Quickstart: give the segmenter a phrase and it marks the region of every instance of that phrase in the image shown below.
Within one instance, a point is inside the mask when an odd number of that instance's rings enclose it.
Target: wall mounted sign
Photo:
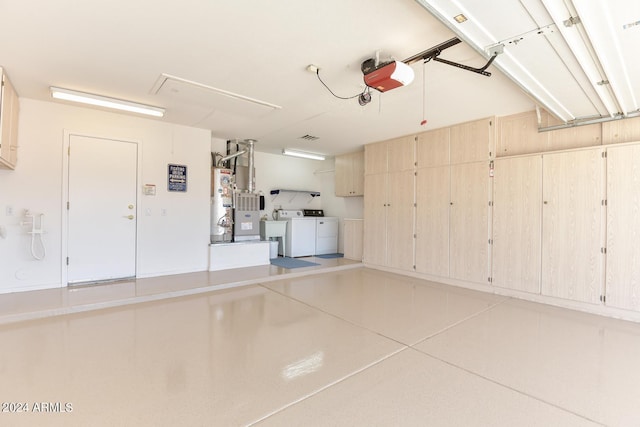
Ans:
[[[168,164],[168,191],[186,192],[187,188],[187,166],[183,165]]]

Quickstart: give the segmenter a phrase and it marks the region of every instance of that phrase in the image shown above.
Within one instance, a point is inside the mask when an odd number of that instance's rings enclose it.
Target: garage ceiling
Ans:
[[[534,109],[541,102],[500,71],[508,69],[506,63],[490,67],[491,78],[435,62],[411,64],[416,76],[413,84],[381,94],[373,91],[373,101],[361,107],[356,99],[344,100],[336,98],[306,69],[309,64],[320,66],[320,75],[335,94],[348,98],[364,90],[360,63],[379,52],[380,57],[402,60],[458,35],[466,41],[442,52],[442,58],[476,67],[483,67],[491,53],[488,47],[506,41],[504,51],[523,51],[518,57],[529,69],[556,78],[549,88],[556,96],[572,98],[570,119],[609,114],[585,83],[572,83],[565,73],[548,72],[557,65],[540,49],[540,37],[524,37],[522,43],[508,42],[543,25],[553,25],[552,21],[525,17],[529,2],[500,0],[484,7],[474,1],[445,2],[469,13],[470,22],[481,22],[493,36],[471,42],[472,33],[464,33],[450,23],[454,10],[432,2],[409,0],[325,0],[286,0],[275,2],[204,0],[184,0],[176,3],[139,0],[29,2],[21,0],[0,0],[0,14],[4,17],[0,32],[0,61],[21,97],[50,101],[50,85],[162,107],[167,111],[163,121],[210,129],[214,138],[257,138],[256,150],[275,153],[286,147],[332,155],[356,150],[366,143],[493,115],[505,115]],[[640,28],[635,26],[620,32],[622,50],[630,49]],[[637,6],[625,1],[634,13],[611,12],[611,20],[637,19]],[[568,86],[581,86],[583,97],[574,99]],[[637,61],[627,58],[626,67],[637,70]],[[238,99],[221,95],[220,91],[241,95]],[[243,98],[258,100],[265,104],[251,103]]]

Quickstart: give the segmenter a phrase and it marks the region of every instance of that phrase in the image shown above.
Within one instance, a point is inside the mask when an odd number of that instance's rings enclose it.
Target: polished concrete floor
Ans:
[[[640,325],[400,276],[335,261],[334,267],[291,276],[282,271],[254,284],[67,314],[53,311],[50,316],[26,321],[11,317],[0,328],[0,426],[224,426],[247,425],[284,426],[628,426],[640,426]],[[189,287],[176,276],[146,280],[146,286],[171,290],[204,289],[192,275],[183,275]],[[109,288],[118,293],[117,284],[101,286],[106,301]]]

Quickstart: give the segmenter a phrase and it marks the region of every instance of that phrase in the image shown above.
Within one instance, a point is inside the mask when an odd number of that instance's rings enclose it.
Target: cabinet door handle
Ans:
[[[543,204],[546,204],[544,205],[548,204],[548,201],[543,201]]]

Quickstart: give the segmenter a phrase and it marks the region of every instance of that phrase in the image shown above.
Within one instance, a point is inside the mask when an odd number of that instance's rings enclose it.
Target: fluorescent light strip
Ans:
[[[50,87],[51,96],[55,99],[70,101],[97,106],[148,115],[156,117],[163,117],[165,112],[164,108],[154,107],[123,100],[96,95],[65,89],[54,87]]]
[[[299,151],[288,149],[287,150],[286,148],[282,150],[282,154],[284,155],[302,158],[317,160],[325,160],[325,156],[320,154],[304,152],[303,151]]]

